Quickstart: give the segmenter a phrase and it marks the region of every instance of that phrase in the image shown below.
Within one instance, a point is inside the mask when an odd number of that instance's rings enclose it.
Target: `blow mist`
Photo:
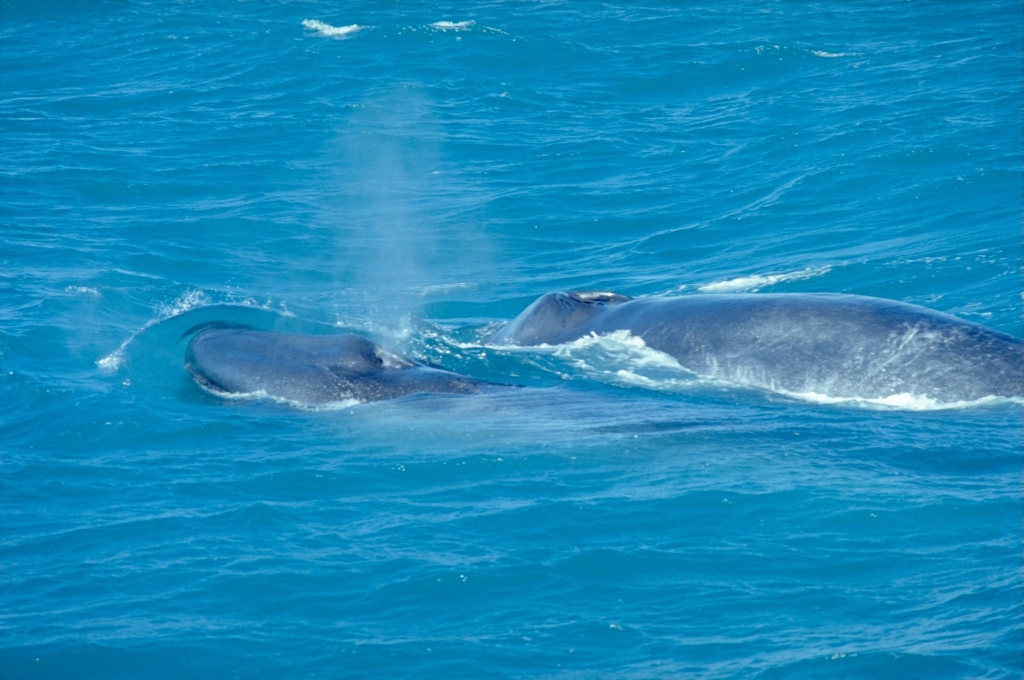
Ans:
[[[430,297],[447,291],[477,288],[465,279],[485,277],[491,250],[476,225],[467,221],[466,212],[481,203],[445,166],[441,149],[446,135],[433,114],[429,98],[414,86],[395,87],[356,106],[331,146],[331,188],[320,219],[336,233],[337,316],[340,325],[361,326],[388,338],[393,345],[405,344]]]

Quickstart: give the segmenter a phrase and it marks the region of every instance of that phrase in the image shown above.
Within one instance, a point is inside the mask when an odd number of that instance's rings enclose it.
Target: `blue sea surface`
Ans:
[[[540,295],[555,290],[610,290],[634,296],[831,291],[903,300],[1022,336],[1022,7],[1020,2],[375,2],[317,3],[3,0],[0,6],[0,678],[1020,678],[1024,661],[1022,558],[1022,405],[1013,399],[947,407],[920,396],[843,403],[697,380],[629,336],[516,352],[487,345],[486,338]],[[403,354],[472,376],[525,388],[312,408],[260,399],[225,399],[202,390],[182,367],[188,328],[217,320],[306,334],[357,332]]]

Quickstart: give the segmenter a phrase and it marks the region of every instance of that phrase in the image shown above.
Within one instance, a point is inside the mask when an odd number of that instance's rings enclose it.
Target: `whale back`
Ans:
[[[1022,390],[1022,342],[1013,336],[943,313],[899,301],[842,294],[741,294],[733,295],[697,295],[636,301],[590,324],[598,334],[624,328],[643,339],[648,346],[673,356],[682,366],[698,374],[782,392],[848,399],[924,398],[941,403],[972,401],[989,397],[1020,397]]]
[[[943,403],[970,401],[991,397],[1014,397],[1022,394],[1022,341],[1007,334],[946,314],[903,302],[845,294],[773,294],[693,295],[670,298],[617,299],[598,305],[562,292],[543,296],[492,338],[494,344],[534,345],[567,343],[594,332],[599,335],[624,330],[642,339],[649,348],[671,355],[683,368],[702,376],[788,393],[843,399],[924,398]]]

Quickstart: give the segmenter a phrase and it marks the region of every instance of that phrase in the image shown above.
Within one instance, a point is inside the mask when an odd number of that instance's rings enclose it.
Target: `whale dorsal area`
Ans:
[[[672,356],[683,367],[702,376],[784,392],[840,398],[884,399],[896,395],[915,395],[945,403],[977,400],[987,397],[1020,397],[1022,390],[1022,342],[1011,335],[917,305],[871,297],[839,294],[707,294],[633,299],[610,293],[594,294],[552,293],[542,296],[489,340],[496,345],[558,345],[589,335],[625,331],[644,340],[647,346]]]

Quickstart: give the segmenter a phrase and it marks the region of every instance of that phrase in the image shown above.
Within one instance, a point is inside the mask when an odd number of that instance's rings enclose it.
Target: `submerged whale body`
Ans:
[[[199,384],[212,391],[225,394],[257,394],[307,404],[320,404],[351,399],[366,402],[393,398],[416,392],[451,393],[472,392],[485,383],[444,370],[423,365],[388,351],[367,339],[354,335],[318,336],[284,334],[234,326],[213,324],[195,332],[186,351],[185,366]]]
[[[647,346],[672,356],[681,366],[699,375],[793,394],[812,394],[841,399],[880,399],[907,394],[944,403],[972,401],[988,397],[1019,397],[1022,392],[1022,343],[1015,337],[962,319],[907,303],[861,296],[838,294],[742,294],[633,299],[623,295],[596,292],[560,293],[545,294],[490,339],[491,345],[558,345],[592,334],[626,331],[641,338]]]

